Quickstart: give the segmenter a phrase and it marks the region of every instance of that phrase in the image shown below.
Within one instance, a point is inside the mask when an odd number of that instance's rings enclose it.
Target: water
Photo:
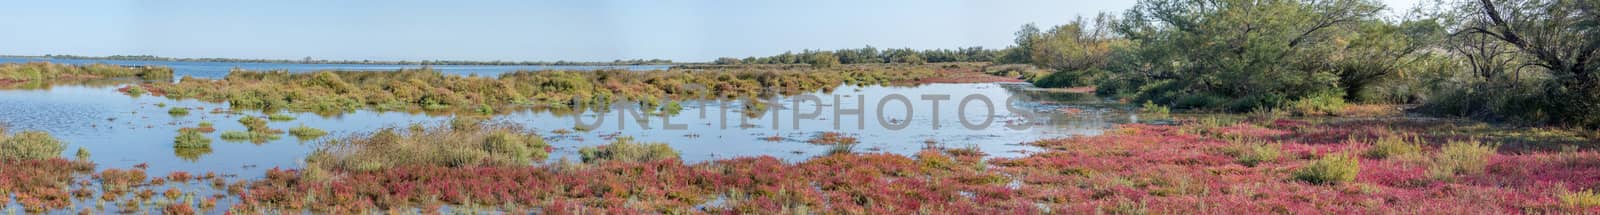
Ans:
[[[1124,107],[1096,103],[1094,98],[1063,102],[1029,89],[1026,84],[931,84],[912,87],[844,86],[831,93],[811,92],[825,103],[818,118],[794,120],[795,107],[786,97],[769,107],[777,111],[779,126],[773,128],[771,112],[760,118],[745,118],[741,101],[707,101],[702,109],[698,102],[685,102],[680,114],[670,116],[671,123],[687,126],[681,130],[664,129],[660,116],[650,116],[648,129],[631,121],[619,128],[618,112],[607,113],[604,121],[592,130],[558,135],[555,130],[572,130],[578,121],[592,123],[600,113],[561,114],[528,110],[494,116],[493,121],[522,124],[546,138],[555,148],[549,161],[564,158],[578,160],[577,148],[606,144],[616,136],[628,136],[644,142],[663,142],[678,150],[685,161],[694,162],[736,157],[769,155],[789,161],[799,161],[828,153],[834,147],[804,142],[821,132],[834,131],[857,137],[860,143],[853,148],[855,152],[913,154],[932,142],[945,147],[977,147],[991,156],[1016,157],[1037,149],[1020,143],[1047,138],[1098,134],[1116,124],[1131,120]],[[86,148],[99,168],[127,168],[146,162],[152,175],[163,175],[171,171],[206,172],[257,178],[270,167],[298,168],[321,141],[378,130],[385,127],[405,127],[414,123],[437,125],[447,122],[453,116],[389,112],[360,111],[332,116],[321,116],[309,113],[291,113],[296,120],[269,123],[269,127],[285,130],[304,124],[331,132],[321,139],[303,140],[290,135],[263,143],[229,142],[218,137],[224,131],[245,130],[237,120],[245,115],[265,118],[263,112],[213,113],[213,109],[225,109],[227,105],[190,100],[174,100],[152,96],[132,97],[116,92],[117,85],[100,86],[55,86],[46,90],[0,90],[0,120],[13,130],[43,130],[71,144],[62,155],[70,158],[78,147]],[[994,104],[993,125],[975,131],[961,126],[957,106],[962,98],[973,94],[990,98]],[[891,94],[901,94],[910,100],[912,117],[906,129],[894,130],[878,124],[877,101]],[[196,126],[200,121],[211,121],[218,131],[204,135],[215,140],[210,151],[178,151],[171,146],[179,128]],[[1021,116],[1002,106],[1010,96],[1019,96],[1015,107],[1038,112],[1048,119],[1027,130],[1016,130],[1002,126],[1020,121]],[[903,120],[907,107],[892,100],[886,104],[882,114],[889,123]],[[940,129],[933,129],[934,105],[920,98],[924,95],[950,95],[938,105]],[[986,116],[981,102],[973,102],[966,112],[971,122],[978,123]],[[865,108],[860,116],[848,115],[835,119],[833,109],[837,105],[844,109]],[[185,116],[171,116],[166,111],[174,106],[195,109]],[[798,107],[802,114],[817,111],[814,103],[806,103]],[[773,136],[785,137],[783,141],[772,142],[763,139]],[[855,127],[856,120],[865,120],[865,129]],[[834,129],[834,120],[841,120],[842,128]],[[832,104],[835,94],[841,98],[840,104]],[[740,126],[742,117],[752,125]],[[857,103],[857,97],[866,99],[866,104]]]
[[[68,64],[107,64],[131,66],[143,66],[152,65],[169,67],[174,69],[175,77],[189,76],[198,78],[219,79],[226,77],[230,70],[236,68],[248,70],[286,70],[292,72],[306,72],[330,70],[346,70],[389,71],[407,68],[413,69],[423,67],[419,65],[348,64],[308,64],[286,63],[254,63],[147,61],[65,59],[0,57],[0,63],[50,62]],[[664,70],[670,67],[669,65],[638,65],[616,66],[551,66],[529,65],[499,66],[467,65],[434,65],[428,67],[446,74],[466,76],[475,75],[485,77],[495,77],[503,73],[522,70],[536,71],[541,70],[579,70],[622,69],[639,71]]]

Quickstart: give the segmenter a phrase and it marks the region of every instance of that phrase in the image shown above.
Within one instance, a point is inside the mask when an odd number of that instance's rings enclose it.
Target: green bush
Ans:
[[[678,153],[669,146],[662,143],[635,143],[631,138],[625,137],[620,137],[611,143],[598,147],[584,147],[578,150],[584,163],[596,163],[606,161],[639,162],[678,158]]]
[[[39,131],[27,131],[19,132],[8,137],[3,134],[4,130],[0,128],[0,159],[47,159],[59,157],[65,147],[65,143],[53,137],[47,133]]]
[[[275,113],[268,115],[268,119],[272,121],[290,121],[295,119],[295,117],[291,115],[279,113]]]
[[[1292,174],[1295,179],[1315,184],[1333,184],[1354,181],[1360,169],[1358,157],[1343,153],[1334,154],[1326,155],[1319,159],[1299,168]]]

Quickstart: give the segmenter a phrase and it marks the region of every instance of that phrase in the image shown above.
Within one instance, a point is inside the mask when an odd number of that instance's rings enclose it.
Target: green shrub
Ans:
[[[1421,151],[1421,139],[1410,137],[1386,136],[1380,138],[1371,144],[1367,151],[1363,154],[1367,157],[1375,159],[1384,159],[1392,157],[1404,156],[1414,154]]]
[[[53,137],[47,133],[39,131],[27,131],[19,132],[8,137],[3,134],[4,130],[0,128],[0,159],[46,159],[59,157],[65,147],[65,143]]]
[[[620,137],[611,143],[598,147],[584,147],[578,150],[584,163],[596,163],[606,161],[639,162],[678,158],[678,153],[669,146],[662,143],[635,143],[631,138],[625,137]]]
[[[1333,184],[1354,181],[1359,171],[1359,160],[1354,156],[1343,153],[1324,155],[1323,157],[1297,169],[1292,175],[1295,179],[1315,184]]]
[[[1436,154],[1431,164],[1427,170],[1427,174],[1436,179],[1446,179],[1459,174],[1469,174],[1480,173],[1488,163],[1488,158],[1492,155],[1496,153],[1495,147],[1483,144],[1477,141],[1451,141],[1440,148],[1440,152]]]
[[[273,113],[268,116],[268,119],[272,121],[290,121],[295,119],[295,117],[291,115],[279,113]]]
[[[205,148],[209,147],[212,141],[211,139],[204,136],[198,131],[184,129],[179,131],[179,135],[174,139],[174,148]],[[225,139],[227,133],[224,133]]]

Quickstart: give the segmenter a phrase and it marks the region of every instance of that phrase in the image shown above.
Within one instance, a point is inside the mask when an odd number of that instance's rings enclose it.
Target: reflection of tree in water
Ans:
[[[199,147],[195,148],[174,148],[174,155],[187,161],[194,162],[198,161],[200,157],[211,153],[214,151],[209,147]]]

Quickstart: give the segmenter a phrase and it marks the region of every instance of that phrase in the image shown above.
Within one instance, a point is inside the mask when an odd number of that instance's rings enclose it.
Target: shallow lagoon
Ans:
[[[976,84],[929,84],[911,87],[865,86],[844,86],[830,93],[814,92],[825,104],[817,118],[800,120],[796,129],[792,101],[785,97],[769,105],[777,114],[780,125],[774,130],[771,111],[760,118],[747,118],[741,101],[730,101],[684,102],[681,113],[670,116],[671,123],[687,129],[665,129],[660,115],[648,115],[648,129],[634,123],[631,114],[619,129],[618,111],[607,113],[603,122],[591,130],[573,132],[578,119],[592,124],[598,113],[562,114],[545,111],[523,110],[495,115],[491,121],[520,124],[541,134],[555,147],[549,160],[578,159],[578,147],[608,144],[614,137],[629,136],[641,141],[666,143],[679,151],[685,161],[694,162],[742,156],[772,156],[794,162],[838,150],[832,146],[810,144],[805,141],[822,132],[836,131],[858,138],[860,143],[850,149],[855,152],[912,154],[925,147],[976,147],[992,156],[1017,157],[1034,148],[1019,143],[1041,139],[1077,135],[1095,135],[1117,123],[1132,121],[1125,108],[1115,105],[1101,105],[1095,99],[1033,91],[1025,84],[980,83]],[[162,175],[172,171],[210,172],[254,178],[262,174],[261,168],[281,167],[299,168],[305,155],[314,150],[321,141],[390,127],[403,128],[416,123],[436,126],[449,122],[453,114],[437,114],[361,111],[332,115],[289,113],[295,120],[269,122],[271,128],[284,130],[301,125],[327,130],[332,134],[307,141],[288,134],[279,139],[257,143],[228,141],[218,138],[223,131],[245,130],[237,120],[245,115],[263,117],[267,114],[256,111],[229,112],[224,104],[150,96],[132,97],[116,92],[117,86],[58,86],[33,90],[0,90],[0,123],[8,124],[12,130],[44,130],[71,144],[63,155],[70,158],[79,146],[88,150],[99,168],[127,168],[146,162],[152,175]],[[967,95],[981,95],[994,101],[993,125],[976,131],[962,127],[956,106]],[[905,129],[892,130],[878,123],[877,102],[889,94],[905,95],[911,105],[912,118]],[[194,127],[201,121],[213,122],[217,131],[205,135],[215,140],[209,151],[179,151],[171,146],[179,128]],[[1045,120],[1028,129],[1018,130],[1004,126],[1024,121],[1001,105],[1013,95],[1019,98],[1014,107],[1036,111]],[[834,130],[833,99],[838,94],[843,109],[864,108],[863,115],[843,115],[842,128]],[[907,110],[903,103],[889,100],[883,109],[886,122],[899,122]],[[920,98],[924,95],[950,95],[950,99],[939,102],[939,129],[933,129],[934,105]],[[985,112],[981,102],[970,103],[966,114],[972,123],[982,122]],[[181,116],[169,115],[168,108],[189,108],[191,113]],[[803,114],[816,111],[815,103],[804,103],[798,107]],[[864,120],[865,129],[856,129],[857,120]],[[783,141],[768,141],[773,136],[783,137]],[[726,103],[726,119],[720,113]],[[856,97],[868,103],[858,105]],[[740,127],[742,117],[749,124]]]

